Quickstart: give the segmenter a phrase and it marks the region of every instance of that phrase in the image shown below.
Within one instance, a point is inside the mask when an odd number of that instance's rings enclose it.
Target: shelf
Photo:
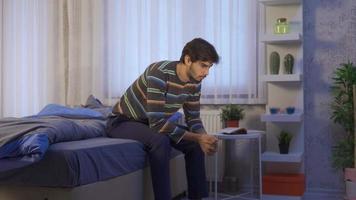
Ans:
[[[264,4],[265,5],[273,6],[280,5],[286,5],[297,4],[301,4],[301,0],[259,0],[259,2]]]
[[[266,99],[265,112],[260,115],[260,121],[265,123],[266,127],[266,142],[265,146],[268,151],[261,153],[260,157],[265,170],[261,173],[303,173],[305,169],[304,156],[304,147],[305,143],[304,138],[304,106],[303,70],[303,14],[303,0],[257,0],[259,9],[258,40],[258,57],[259,83],[263,85],[263,93]],[[281,130],[286,130],[293,133],[293,138],[292,151],[288,154],[280,154],[278,150],[278,142],[276,138]],[[270,56],[273,51],[280,53],[280,69],[278,74],[271,74],[269,65],[271,58]],[[275,26],[278,18],[286,18],[289,23],[289,32],[285,34],[274,34]],[[284,193],[288,195],[276,195],[262,194],[262,200],[301,200],[303,196],[289,196],[288,193]],[[285,74],[286,70],[283,67],[284,58],[286,54],[290,54],[294,56],[294,74]],[[287,114],[287,107],[294,107],[296,111],[292,114]],[[277,108],[276,114],[270,114],[276,110],[270,108]]]
[[[282,75],[262,75],[261,80],[267,82],[297,82],[302,80],[302,74],[284,74]]]
[[[302,197],[300,196],[294,196],[278,195],[271,195],[263,194],[262,196],[262,200],[302,200]]]
[[[301,122],[303,117],[303,113],[296,113],[292,114],[265,114],[261,115],[261,121],[266,122]]]
[[[281,44],[300,43],[302,42],[302,38],[301,34],[297,33],[293,33],[289,34],[278,34],[280,35],[274,34],[265,34],[260,37],[261,38],[260,41],[263,42],[270,44]]]
[[[301,163],[303,159],[303,154],[304,153],[300,152],[285,154],[281,154],[277,152],[271,152],[265,151],[267,152],[262,153],[261,160],[267,162],[279,162],[296,163]]]

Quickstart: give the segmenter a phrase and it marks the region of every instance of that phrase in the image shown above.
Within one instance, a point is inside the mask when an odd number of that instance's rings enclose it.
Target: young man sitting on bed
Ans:
[[[201,82],[208,74],[209,70],[214,63],[218,63],[219,57],[213,45],[200,38],[196,38],[186,44],[183,50],[179,61],[163,61],[154,63],[149,66],[140,77],[138,77],[121,98],[119,102],[113,107],[113,114],[108,123],[108,135],[111,137],[137,140],[143,143],[148,154],[151,170],[153,187],[156,200],[171,200],[169,169],[170,151],[172,147],[181,151],[185,154],[186,170],[188,186],[188,199],[200,199],[208,196],[205,171],[204,158],[204,153],[210,155],[216,152],[217,148],[217,138],[207,134],[200,119],[200,104]],[[176,122],[180,114],[176,112],[182,107],[183,109],[187,128],[177,125]]]

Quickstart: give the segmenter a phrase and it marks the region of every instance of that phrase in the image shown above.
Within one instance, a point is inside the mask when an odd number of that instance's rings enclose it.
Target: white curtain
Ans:
[[[0,0],[0,35],[0,116],[21,116],[33,114],[49,103],[57,103],[71,105],[78,105],[84,103],[89,94],[93,94],[107,104],[112,104],[122,95],[125,90],[144,70],[150,63],[161,60],[178,60],[185,43],[196,37],[202,37],[214,45],[221,57],[220,64],[212,68],[209,77],[203,82],[202,103],[253,103],[260,98],[256,70],[256,16],[256,0],[153,0],[149,1],[133,0]]]
[[[67,104],[76,105],[83,103],[89,94],[93,94],[100,99],[104,99],[104,91],[108,85],[105,77],[108,63],[107,58],[107,51],[106,43],[105,33],[107,33],[107,28],[106,24],[108,19],[105,16],[105,5],[106,1],[88,0],[66,0],[68,25],[68,49],[67,53],[68,57],[67,96]]]
[[[259,99],[257,77],[256,45],[257,25],[257,6],[255,0],[193,0],[154,0],[150,1],[134,0],[124,0],[120,1],[112,0],[103,1],[87,0],[70,0],[68,5],[69,11],[69,72],[68,104],[76,104],[84,101],[88,94],[92,93],[110,105],[122,95],[125,90],[144,70],[150,63],[161,60],[176,60],[180,58],[181,51],[185,43],[196,37],[201,37],[212,43],[216,48],[221,57],[221,63],[211,69],[210,74],[203,84],[202,103],[222,104],[227,103],[256,103]]]
[[[203,13],[197,15],[201,20],[194,23],[204,24],[201,35],[214,44],[221,57],[221,63],[211,70],[210,74],[204,82],[202,90],[202,103],[224,104],[231,103],[258,103],[261,99],[257,82],[257,4],[256,0],[224,0],[218,1],[210,0],[205,2],[205,6],[197,10]],[[191,18],[195,15],[192,9]]]
[[[32,114],[36,112],[46,104],[50,102],[55,103],[64,103],[65,91],[63,85],[64,74],[62,49],[63,37],[61,30],[61,2],[53,0],[0,0],[1,10],[0,17],[1,15],[0,25],[1,29],[0,42],[0,84],[1,88],[0,93],[0,117],[15,116],[22,116]]]
[[[4,14],[3,7],[3,0],[0,0],[0,117],[2,116],[3,112],[2,105],[3,105],[2,101],[3,102],[2,98],[3,94],[2,89],[3,86],[2,81],[2,73],[3,69],[2,60],[3,62],[2,53],[2,47],[3,47],[2,43],[3,23],[2,24],[3,18],[3,12]]]
[[[114,104],[126,89],[144,70],[151,62],[166,59],[178,59],[183,46],[182,29],[182,1],[168,1],[164,0],[158,1],[124,0],[126,1],[109,0],[105,1],[87,0],[68,0],[69,43],[68,54],[68,87],[67,104],[77,104],[85,101],[89,93],[94,95],[107,104]]]

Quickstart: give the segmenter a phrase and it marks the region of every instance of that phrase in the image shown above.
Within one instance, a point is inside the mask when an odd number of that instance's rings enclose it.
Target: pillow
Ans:
[[[101,101],[96,98],[92,95],[90,95],[87,99],[85,105],[81,105],[83,106],[81,107],[94,109],[97,108],[101,108],[105,107],[101,102]]]
[[[112,110],[112,106],[107,106],[103,105],[101,101],[93,96],[94,95],[90,95],[87,99],[85,105],[82,105],[82,107],[87,108],[89,108],[99,112],[104,116],[107,117],[111,114]]]
[[[57,104],[48,104],[35,116],[59,116],[73,118],[102,118],[107,116],[105,115],[104,115],[100,112],[98,110],[86,108],[72,108]]]

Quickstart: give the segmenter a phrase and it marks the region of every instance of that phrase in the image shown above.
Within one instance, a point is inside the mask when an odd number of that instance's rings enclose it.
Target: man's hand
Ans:
[[[218,141],[217,137],[203,133],[198,134],[196,133],[188,132],[188,131],[184,134],[183,139],[198,142],[202,150],[205,154],[211,155],[215,153],[217,151]]]
[[[198,142],[202,150],[205,154],[210,155],[214,154],[217,150],[218,143],[218,139],[214,136],[206,134],[201,134],[198,140]]]

